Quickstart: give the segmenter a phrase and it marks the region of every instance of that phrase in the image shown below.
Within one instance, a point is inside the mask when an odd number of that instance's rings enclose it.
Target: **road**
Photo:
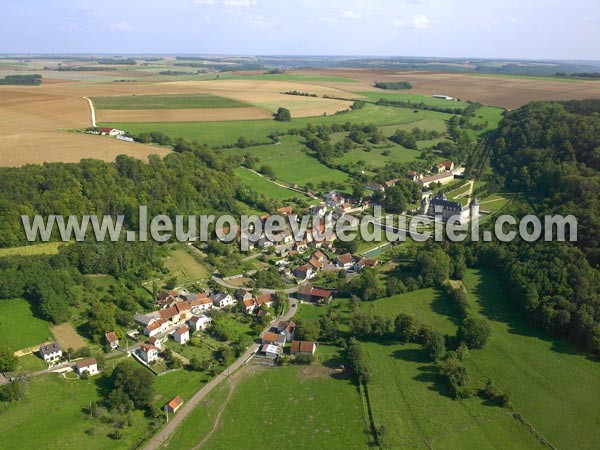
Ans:
[[[165,443],[178,426],[197,405],[215,388],[222,382],[228,378],[230,374],[243,367],[247,361],[259,348],[259,344],[255,343],[247,349],[245,353],[233,362],[229,367],[219,374],[205,385],[187,402],[186,402],[164,427],[145,445],[144,450],[155,450]],[[277,317],[269,324],[269,328],[275,323],[279,321],[283,321],[291,319],[297,313],[297,303],[295,299],[289,298],[289,307],[287,311],[283,316]]]
[[[92,127],[96,127],[96,119],[95,110],[93,104],[93,103],[90,98],[86,97],[82,97],[87,100],[89,104],[91,112],[91,117]]]

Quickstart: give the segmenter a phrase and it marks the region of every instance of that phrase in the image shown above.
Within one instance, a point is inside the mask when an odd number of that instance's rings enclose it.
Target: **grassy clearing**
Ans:
[[[283,201],[292,198],[302,197],[303,195],[299,193],[283,188],[245,168],[240,168],[235,171],[235,175],[240,179],[243,184],[248,186],[258,193],[263,195],[276,201]]]
[[[97,109],[122,110],[170,109],[195,109],[218,108],[231,108],[248,107],[252,105],[236,100],[211,94],[199,93],[197,94],[180,94],[158,95],[140,95],[97,97],[92,98],[94,105]]]
[[[207,268],[197,260],[197,258],[189,251],[181,246],[177,246],[176,245],[165,260],[165,265],[169,270],[170,272],[167,278],[171,278],[175,275],[179,284],[193,282],[202,279],[207,278],[209,274]]]
[[[389,145],[391,146],[369,147],[358,147],[350,150],[337,159],[341,164],[363,162],[366,166],[378,167],[382,167],[392,162],[404,163],[414,161],[420,158],[421,151],[417,150],[412,150],[396,144]],[[383,153],[389,152],[389,155]]]
[[[49,242],[45,243],[27,246],[4,248],[0,248],[0,257],[19,256],[53,255],[58,253],[59,247],[65,243],[59,242]]]
[[[361,407],[361,402],[356,386],[348,379],[336,379],[329,368],[319,365],[305,367],[290,366],[273,369],[251,369],[257,371],[250,375],[244,374],[224,410],[218,428],[203,448],[212,450],[238,448],[242,441],[246,448],[267,448],[274,442],[294,442],[294,448],[301,449],[327,448],[332,449],[367,448],[368,443]],[[217,413],[222,406],[229,389],[225,386],[216,392],[204,404],[196,407],[175,433],[167,448],[185,449],[193,447],[211,430]]]
[[[17,350],[43,343],[48,340],[52,340],[52,335],[49,330],[49,323],[34,316],[30,304],[25,299],[19,298],[14,299],[6,299],[0,300],[0,343],[7,345],[13,350]]]
[[[104,123],[100,125],[122,129],[137,134],[144,132],[161,131],[175,138],[179,137],[191,141],[195,141],[212,146],[232,144],[241,136],[263,143],[272,132],[284,132],[292,128],[304,128],[307,124],[358,123],[372,123],[377,125],[416,126],[426,128],[424,120],[438,119],[439,124],[448,119],[451,115],[432,111],[419,111],[415,114],[412,109],[385,107],[367,104],[364,108],[341,114],[292,119],[292,122],[279,122],[272,120],[255,120],[212,122],[186,122],[164,123],[159,122],[137,123]]]

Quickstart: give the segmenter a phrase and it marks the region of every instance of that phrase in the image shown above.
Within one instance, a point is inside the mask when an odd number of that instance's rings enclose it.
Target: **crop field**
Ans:
[[[54,326],[50,330],[58,343],[60,344],[63,349],[67,349],[72,348],[76,350],[86,346],[86,342],[76,331],[69,323],[63,323],[63,324]]]
[[[174,109],[234,108],[246,107],[251,105],[236,100],[211,94],[195,93],[197,94],[155,95],[136,95],[124,96],[96,97],[92,98],[94,105],[97,109],[120,110]]]
[[[225,385],[211,395],[209,400],[196,407],[177,430],[169,442],[167,448],[192,449],[203,440],[203,448],[212,450],[236,448],[242,441],[246,448],[267,448],[274,442],[285,442],[293,438],[294,448],[301,449],[327,448],[331,449],[368,448],[368,438],[359,394],[356,386],[348,379],[323,365],[307,366],[291,366],[274,369],[251,368],[252,374],[244,374],[232,392],[230,385]]]
[[[297,74],[286,73],[284,74],[257,74],[238,76],[234,75],[226,78],[231,78],[229,79],[237,78],[245,80],[254,80],[277,81],[287,81],[310,82],[322,82],[345,83],[358,82],[350,78],[321,75]]]
[[[243,168],[235,169],[235,175],[240,179],[243,184],[248,186],[258,193],[277,201],[282,201],[303,196],[302,194],[283,188],[247,169]]]
[[[37,345],[52,339],[52,335],[49,330],[49,323],[37,317],[35,317],[31,309],[31,305],[25,299],[19,298],[7,299],[0,300],[0,344],[6,345],[15,351],[28,347]]]

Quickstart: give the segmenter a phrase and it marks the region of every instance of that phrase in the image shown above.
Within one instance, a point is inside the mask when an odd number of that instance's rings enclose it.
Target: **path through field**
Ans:
[[[91,119],[92,127],[96,127],[96,118],[95,111],[93,103],[90,98],[86,97],[84,97],[82,98],[86,99],[89,104],[91,112]]]

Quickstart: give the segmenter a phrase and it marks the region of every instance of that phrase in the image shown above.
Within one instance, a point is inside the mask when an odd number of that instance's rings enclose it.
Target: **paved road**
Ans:
[[[283,292],[287,294],[291,294],[297,292],[298,288],[299,287],[295,286],[294,287],[282,290],[262,288],[257,289],[264,294],[273,294],[277,292]],[[239,289],[240,287],[233,284],[229,283],[221,277],[213,274],[212,278],[215,282],[224,287],[232,289]]]
[[[259,349],[259,344],[255,343],[247,349],[245,353],[237,359],[225,370],[210,381],[199,390],[189,401],[185,403],[166,425],[150,440],[144,448],[144,450],[156,450],[166,441],[179,425],[193,409],[197,405],[216,387],[222,382],[228,378],[230,374],[244,366],[249,358]],[[270,323],[268,329],[275,323],[282,320],[289,320],[296,314],[297,308],[297,304],[295,299],[289,298],[289,307],[287,311],[283,316],[277,317]]]

